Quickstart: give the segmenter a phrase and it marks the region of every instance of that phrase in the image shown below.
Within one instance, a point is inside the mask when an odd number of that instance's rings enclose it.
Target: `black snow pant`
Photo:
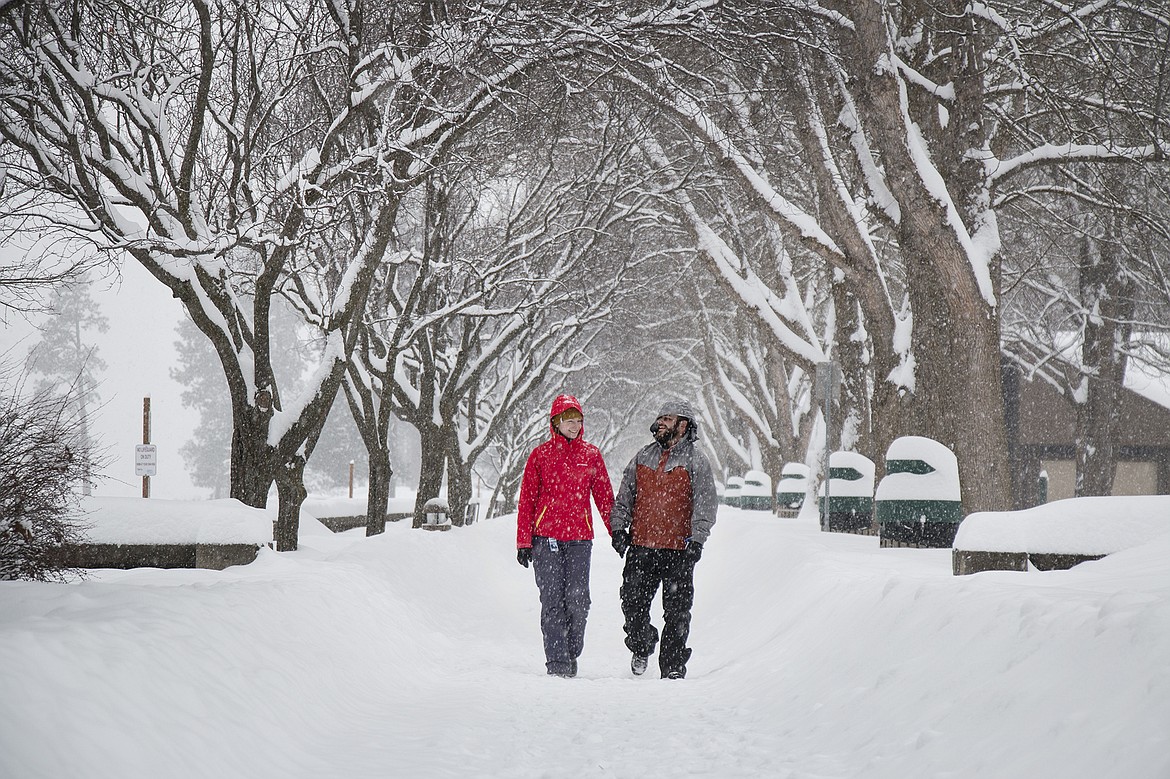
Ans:
[[[694,564],[685,551],[631,546],[626,555],[620,592],[626,632],[626,646],[635,656],[650,657],[659,639],[658,631],[650,622],[650,606],[661,584],[664,619],[658,665],[663,677],[672,672],[684,675],[691,651],[687,646],[694,594],[693,576]]]
[[[558,541],[542,537],[533,537],[533,564],[536,582],[540,592],[541,622],[548,674],[568,674],[573,672],[576,660],[582,652],[586,622],[590,605],[590,591],[589,584],[592,540]]]

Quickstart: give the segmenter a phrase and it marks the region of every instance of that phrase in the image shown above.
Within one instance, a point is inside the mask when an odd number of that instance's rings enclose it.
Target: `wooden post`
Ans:
[[[354,495],[354,468],[355,464],[352,459],[349,463],[348,486],[348,494],[350,499],[352,499]]]
[[[151,444],[150,406],[150,397],[146,396],[143,400],[143,444]],[[142,475],[142,498],[150,498],[150,475]]]

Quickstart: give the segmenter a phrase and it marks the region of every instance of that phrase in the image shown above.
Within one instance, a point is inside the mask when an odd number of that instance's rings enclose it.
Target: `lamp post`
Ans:
[[[830,483],[830,456],[832,448],[831,439],[831,415],[832,405],[839,397],[841,374],[839,363],[828,361],[816,365],[816,392],[823,404],[822,410],[825,429],[825,441],[822,467],[824,490],[824,498],[821,508],[821,531],[827,531],[829,523]]]

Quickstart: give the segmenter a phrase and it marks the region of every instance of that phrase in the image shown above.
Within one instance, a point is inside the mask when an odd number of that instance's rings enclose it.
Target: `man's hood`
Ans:
[[[698,436],[698,423],[695,408],[685,400],[671,399],[663,403],[650,427],[652,435],[657,433],[657,418],[668,415],[688,419],[688,424],[685,439],[692,441],[696,440]]]

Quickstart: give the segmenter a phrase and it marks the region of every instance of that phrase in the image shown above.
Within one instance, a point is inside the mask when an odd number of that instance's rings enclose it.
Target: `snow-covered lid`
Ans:
[[[875,465],[872,460],[857,452],[837,451],[830,454],[830,491],[832,496],[841,497],[873,497],[874,489]],[[823,497],[825,491],[823,482],[818,493]]]
[[[804,492],[811,469],[803,463],[786,463],[783,467],[780,478],[777,483],[776,488],[777,493],[784,492]]]
[[[728,480],[725,489],[725,494],[732,493],[738,493],[742,492],[744,485],[744,481],[742,477],[734,476],[728,477]]]
[[[753,496],[760,496],[769,497],[771,494],[771,479],[769,475],[762,471],[754,470],[750,470],[745,473],[743,478],[744,482],[742,494]]]
[[[955,549],[971,551],[1098,555],[1109,554],[1146,543],[1162,535],[1170,535],[1170,496],[1117,496],[1070,498],[1019,511],[997,512],[977,512],[966,517],[959,526],[953,545]]]
[[[949,448],[934,439],[918,436],[906,436],[893,440],[886,453],[886,474],[876,489],[875,500],[927,500],[960,501],[961,493],[957,458]]]

